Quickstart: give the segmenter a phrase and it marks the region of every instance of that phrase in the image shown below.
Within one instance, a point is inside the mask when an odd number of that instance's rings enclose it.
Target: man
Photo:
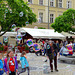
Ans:
[[[58,40],[56,42],[57,49],[58,47],[58,53],[60,50],[60,48]]]
[[[55,71],[59,72],[58,71],[57,66],[57,54],[58,50],[57,52],[58,49],[55,43],[51,41],[50,41],[48,45],[47,46],[47,55],[50,61],[50,64],[51,72],[53,72],[53,64],[52,63],[54,59],[54,63]]]
[[[66,38],[65,45],[65,47],[68,43],[67,39]]]
[[[40,45],[40,51],[39,52],[41,56],[42,54],[42,45],[43,47],[42,39],[39,39],[41,40],[37,43]]]
[[[46,53],[46,48],[47,44],[45,40],[44,47],[44,57]]]

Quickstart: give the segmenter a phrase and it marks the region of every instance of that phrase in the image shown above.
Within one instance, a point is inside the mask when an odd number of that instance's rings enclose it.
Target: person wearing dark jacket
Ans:
[[[60,50],[60,48],[58,40],[56,42],[57,49],[58,47],[58,53]]]
[[[50,64],[51,72],[53,72],[53,64],[52,63],[54,59],[54,63],[55,71],[59,72],[58,71],[57,66],[57,55],[58,49],[55,43],[51,41],[50,41],[48,45],[47,46],[47,55],[50,61]]]

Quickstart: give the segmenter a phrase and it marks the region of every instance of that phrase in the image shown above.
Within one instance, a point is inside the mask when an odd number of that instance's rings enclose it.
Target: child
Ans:
[[[3,75],[4,71],[3,70],[3,65],[2,58],[2,54],[0,54],[0,75]]]
[[[23,70],[19,73],[17,74],[19,75],[21,73],[25,72],[27,68],[28,72],[28,75],[29,75],[29,65],[27,59],[26,53],[27,52],[23,51],[20,58],[22,69]]]
[[[10,50],[7,52],[7,56],[4,60],[4,69],[7,74],[8,75],[16,75],[17,70],[18,68],[17,57],[13,57],[13,52],[14,51]]]

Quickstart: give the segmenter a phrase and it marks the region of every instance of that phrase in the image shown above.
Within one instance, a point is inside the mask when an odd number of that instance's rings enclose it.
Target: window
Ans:
[[[50,0],[50,6],[53,7],[54,7],[54,0]]]
[[[43,0],[39,0],[39,4],[42,5],[43,5]]]
[[[71,1],[67,1],[67,8],[71,8]]]
[[[53,23],[54,21],[54,14],[50,14],[50,23]]]
[[[42,24],[43,20],[43,13],[39,13],[39,22],[41,22]]]
[[[32,0],[28,0],[28,2],[32,3]]]
[[[62,8],[62,0],[59,0],[59,4],[58,2],[59,8]]]

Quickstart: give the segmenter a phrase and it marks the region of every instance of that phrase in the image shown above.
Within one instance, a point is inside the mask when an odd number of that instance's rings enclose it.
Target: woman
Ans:
[[[7,52],[7,56],[4,60],[4,69],[7,74],[8,75],[16,75],[16,73],[18,70],[17,71],[18,68],[17,57],[13,57],[14,55],[12,50],[10,50]]]

